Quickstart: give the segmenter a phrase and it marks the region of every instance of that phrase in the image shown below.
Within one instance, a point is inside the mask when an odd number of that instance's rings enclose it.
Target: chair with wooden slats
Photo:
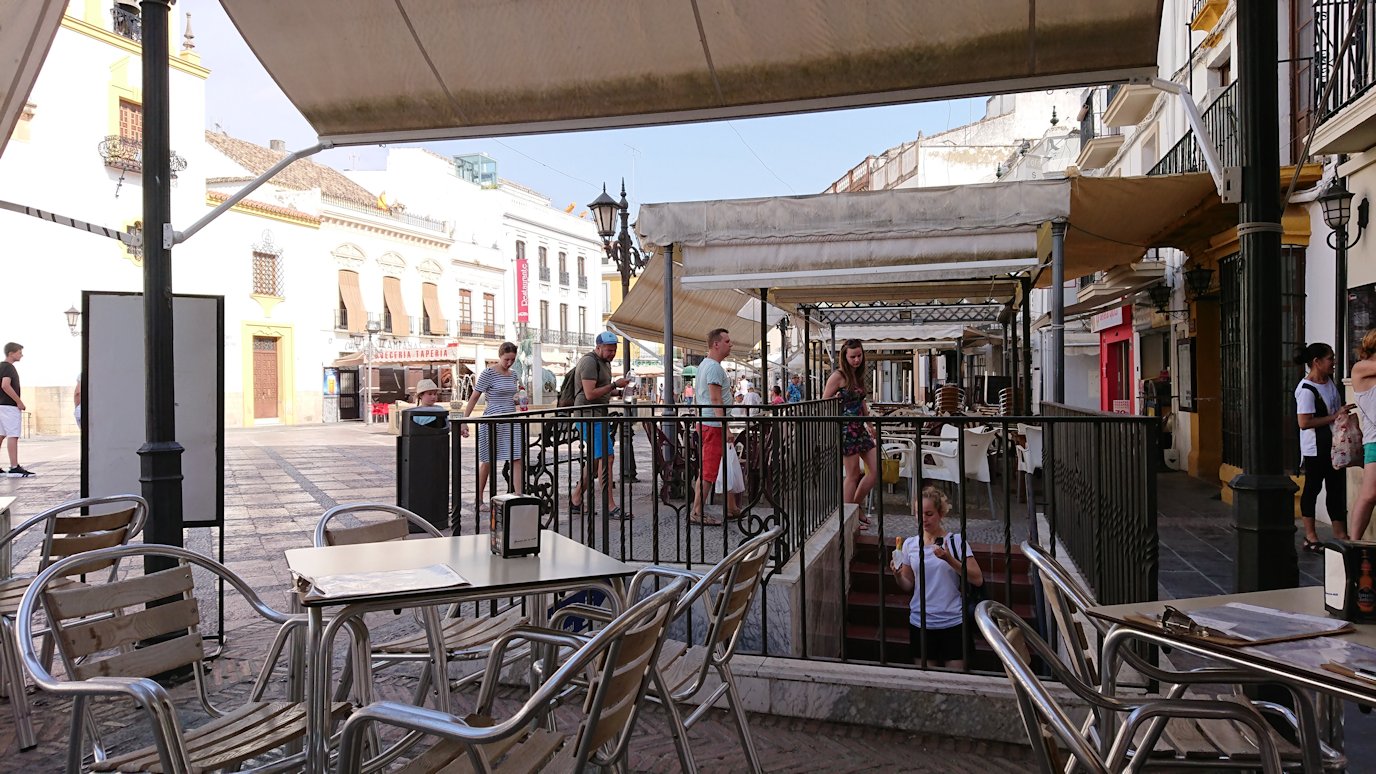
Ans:
[[[1020,545],[1043,592],[1051,622],[1060,639],[1059,658],[1085,684],[1110,693],[1102,678],[1102,643],[1112,627],[1105,622],[1083,612],[1099,603],[1069,570],[1042,547],[1027,540]],[[1259,743],[1229,721],[1182,717],[1167,721],[1163,718],[1144,725],[1130,744],[1129,755],[1145,754],[1152,757],[1147,766],[1250,769],[1255,767]],[[1313,747],[1302,750],[1279,733],[1270,734],[1285,769],[1309,770],[1346,768],[1346,757],[1319,741],[1317,715],[1312,698],[1307,692],[1290,687],[1296,710],[1268,702],[1252,702],[1237,694],[1188,694],[1188,697],[1239,703],[1254,713],[1262,711],[1290,729],[1296,738],[1313,741]],[[1187,670],[1176,670],[1155,665],[1130,649],[1120,651],[1124,663],[1146,678],[1163,684],[1162,698],[1170,700],[1186,698],[1190,687],[1274,683],[1274,679],[1249,671],[1226,667],[1208,666]],[[1105,709],[1087,716],[1080,733],[1105,748],[1117,715]]]
[[[67,772],[82,772],[86,746],[84,718],[91,702],[99,697],[129,699],[151,726],[155,744],[111,758],[93,735],[90,772],[145,772],[181,774],[219,770],[233,771],[253,760],[255,773],[299,770],[304,760],[300,752],[260,761],[275,750],[300,740],[305,731],[305,703],[262,699],[288,632],[306,625],[306,617],[283,614],[266,605],[239,576],[212,559],[181,548],[156,545],[135,545],[103,549],[62,559],[38,575],[21,600],[17,621],[23,664],[40,689],[72,698]],[[227,711],[211,702],[203,673],[207,654],[199,631],[200,612],[195,595],[193,567],[208,571],[238,591],[255,613],[282,627],[246,700],[239,708]],[[151,676],[189,668],[193,676],[201,706],[213,719],[196,728],[186,730],[168,693]],[[71,585],[64,580],[80,568],[135,558],[156,560],[163,569],[146,574],[129,571],[124,578],[96,586]],[[55,678],[33,647],[34,626],[40,617],[47,620],[66,679]],[[337,720],[349,712],[348,704],[331,704],[330,715]]]
[[[589,639],[556,630],[522,626],[498,639],[486,667],[475,713],[462,718],[432,709],[391,702],[373,703],[352,715],[344,725],[339,754],[341,773],[356,774],[362,770],[364,742],[373,724],[384,724],[438,737],[442,740],[398,770],[404,774],[487,772],[586,771],[590,765],[620,769],[648,684],[658,676],[654,666],[662,648],[675,605],[687,583],[678,578],[630,608]],[[491,715],[505,650],[518,642],[534,646],[574,649],[571,654],[512,716],[498,722]],[[576,681],[587,678],[588,688],[577,730],[569,735],[548,729],[548,717],[557,702]]]
[[[1278,749],[1266,721],[1251,706],[1229,701],[1150,697],[1132,702],[1102,693],[1059,659],[1054,649],[1026,622],[1008,608],[991,600],[979,604],[974,620],[1002,664],[1014,688],[1019,713],[1042,773],[1074,770],[1100,774],[1136,769],[1143,764],[1133,743],[1147,723],[1182,718],[1230,724],[1240,736],[1248,735],[1257,742],[1257,752],[1246,767],[1272,774],[1282,772]],[[1059,682],[1093,709],[1126,715],[1126,720],[1109,745],[1098,745],[1075,724],[1032,667],[1033,658],[1039,659]],[[1187,766],[1187,761],[1160,761],[1171,768]],[[1214,762],[1205,762],[1200,768],[1219,768]],[[1148,759],[1147,766],[1159,763],[1155,759]]]
[[[697,723],[724,696],[735,724],[737,734],[751,772],[762,771],[730,664],[739,643],[741,625],[762,582],[774,542],[783,534],[783,527],[776,526],[742,544],[706,572],[655,566],[643,567],[631,582],[632,597],[653,578],[681,578],[693,583],[678,602],[674,615],[675,622],[682,622],[686,630],[696,608],[707,617],[707,626],[700,643],[694,644],[668,639],[657,663],[659,678],[651,687],[651,698],[663,704],[668,712],[682,769],[688,773],[697,769],[687,742],[687,730]],[[555,624],[568,615],[605,620],[605,611],[572,604],[554,615]],[[707,695],[699,697],[708,686],[709,670],[716,672],[719,684]],[[684,717],[678,705],[690,701],[698,706]]]
[[[954,385],[944,385],[937,391],[936,406],[937,414],[951,415],[961,413],[965,404],[965,394],[963,389]]]
[[[143,498],[133,495],[117,495],[68,501],[30,517],[0,538],[0,547],[11,546],[25,533],[41,527],[44,533],[40,549],[38,570],[42,571],[60,559],[81,552],[125,544],[143,529],[149,507]],[[0,581],[0,692],[9,696],[21,751],[36,745],[14,626],[14,620],[22,597],[35,575],[17,575]],[[92,580],[84,577],[108,568],[110,580],[117,576],[118,564],[112,563],[75,566],[59,583],[76,584]],[[51,653],[50,646],[45,643],[44,654]]]
[[[413,701],[421,705],[428,696],[434,700],[437,709],[448,710],[448,691],[476,681],[483,672],[475,672],[449,685],[447,665],[453,662],[486,658],[492,645],[499,637],[530,621],[519,605],[509,605],[489,616],[460,618],[456,604],[440,607],[425,607],[417,610],[418,627],[413,631],[373,646],[372,661],[377,669],[402,663],[425,664]],[[326,511],[317,523],[314,535],[314,546],[373,543],[412,538],[444,537],[437,529],[422,517],[404,508],[384,503],[352,503],[336,506]],[[352,661],[348,661],[341,677],[340,692],[347,690],[352,674]],[[368,520],[369,514],[382,514],[382,520]],[[343,522],[347,519],[358,523],[346,526]],[[521,654],[513,654],[511,660],[519,658]]]

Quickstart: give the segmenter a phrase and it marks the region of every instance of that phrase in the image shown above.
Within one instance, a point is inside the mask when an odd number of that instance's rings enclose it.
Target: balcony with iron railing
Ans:
[[[578,289],[583,290],[588,290],[588,279],[586,275],[580,275],[578,278]]]
[[[516,324],[516,340],[521,341],[530,338],[538,340],[538,330],[530,325],[522,324]]]
[[[540,266],[538,275],[541,282],[548,283],[551,281],[551,269],[547,266]]]
[[[1080,130],[1080,153],[1076,163],[1083,170],[1092,170],[1104,167],[1114,158],[1124,142],[1124,136],[1118,127],[1108,125],[1102,120],[1109,101],[1109,90],[1104,87],[1096,87],[1086,91],[1084,101],[1079,112]]]
[[[349,317],[347,309],[341,308],[335,310],[334,317],[334,329],[339,330],[348,330],[349,326]]]
[[[1323,126],[1332,118],[1370,93],[1376,81],[1376,37],[1370,29],[1376,10],[1376,0],[1319,0],[1314,3],[1314,45],[1313,62],[1315,111],[1320,127],[1315,136],[1314,153],[1360,152],[1376,142],[1376,109],[1371,100],[1363,100],[1362,120],[1352,122],[1337,138],[1327,136],[1335,133],[1334,128]],[[1341,51],[1350,29],[1349,23],[1356,28],[1346,51]]]
[[[481,337],[485,339],[494,340],[500,340],[505,338],[503,326],[495,322],[485,322],[481,331]]]
[[[566,271],[560,271],[559,274],[560,285],[564,287],[570,287],[570,273]]]
[[[321,201],[338,207],[394,220],[415,227],[444,233],[448,232],[448,225],[442,221],[424,216],[409,213],[396,206],[384,208],[359,202],[353,200],[322,193]]]
[[[131,41],[141,42],[142,32],[141,17],[139,13],[128,6],[117,4],[111,9],[112,21],[112,32]]]
[[[540,331],[540,336],[539,340],[543,343],[547,344],[556,345],[560,344],[559,332],[554,329],[542,328]]]
[[[1236,166],[1240,164],[1240,141],[1238,111],[1238,94],[1235,82],[1223,90],[1202,113],[1202,123],[1222,166]],[[1173,146],[1147,174],[1152,175],[1164,175],[1203,171],[1207,168],[1192,131],[1187,131],[1183,137]]]

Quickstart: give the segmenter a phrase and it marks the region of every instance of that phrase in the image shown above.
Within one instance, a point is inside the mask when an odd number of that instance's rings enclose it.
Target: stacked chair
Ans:
[[[143,498],[133,495],[117,495],[68,501],[33,516],[0,537],[0,549],[12,548],[21,536],[39,527],[43,532],[38,570],[44,571],[63,558],[83,552],[126,544],[142,530],[148,514],[148,505]],[[33,748],[36,744],[20,655],[20,643],[14,627],[22,596],[34,580],[33,574],[0,579],[0,687],[9,697],[21,750]],[[94,582],[94,575],[108,569],[107,578],[114,581],[119,571],[118,561],[68,565],[72,571],[51,581],[53,587],[75,587]],[[44,638],[44,662],[50,664],[52,644],[45,630],[37,629],[35,634]]]

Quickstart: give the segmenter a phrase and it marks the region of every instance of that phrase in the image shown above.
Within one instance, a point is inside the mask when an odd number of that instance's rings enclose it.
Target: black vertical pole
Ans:
[[[813,344],[811,338],[811,308],[804,308],[804,345],[805,349],[803,385],[804,394],[803,400],[812,400],[812,372],[811,363],[813,352]]]
[[[1237,537],[1236,590],[1240,592],[1293,587],[1298,583],[1297,557],[1294,544],[1293,493],[1296,487],[1284,471],[1284,445],[1273,442],[1286,419],[1282,314],[1283,302],[1279,175],[1278,89],[1277,85],[1278,23],[1274,3],[1237,3],[1242,177],[1238,232],[1240,253],[1242,353],[1243,472],[1231,482],[1234,492],[1234,514]]]
[[[1031,277],[1023,276],[1019,278],[1020,284],[1020,307],[1022,326],[1022,351],[1021,355],[1022,377],[1023,386],[1021,391],[1022,405],[1022,412],[1024,416],[1031,416],[1032,412],[1031,393],[1031,322],[1030,307]]]
[[[617,249],[622,291],[621,301],[624,302],[629,292],[633,258],[631,237],[629,231],[629,209],[623,178],[619,206],[620,229],[617,238]],[[624,480],[636,482],[638,474],[634,452],[634,433],[633,424],[623,422],[618,428],[623,437],[621,474]],[[628,335],[624,339],[623,364],[623,377],[632,370],[631,353],[631,340]],[[635,410],[623,399],[626,414],[630,414]]]
[[[151,508],[145,532],[145,542],[177,546],[183,546],[182,447],[175,439],[175,409],[173,308],[170,241],[165,238],[170,226],[171,193],[169,91],[169,0],[141,0],[142,43],[143,130],[142,135],[143,170],[144,275],[145,401],[146,443],[139,449],[142,493]],[[171,567],[172,560],[149,558],[144,571],[150,573]]]
[[[1341,392],[1342,381],[1347,375],[1347,364],[1350,358],[1350,350],[1352,343],[1347,340],[1348,319],[1347,314],[1347,283],[1348,269],[1347,262],[1348,234],[1346,225],[1335,230],[1334,237],[1336,241],[1335,290],[1335,326],[1334,345],[1335,357],[1335,377]],[[1360,540],[1362,536],[1352,536]],[[1344,395],[1342,402],[1347,402]]]
[[[770,326],[767,314],[767,288],[758,288],[760,311],[760,382],[762,386],[767,383],[768,364],[767,359],[768,352],[767,339]]]
[[[665,245],[663,257],[664,265],[664,347],[662,355],[662,361],[664,372],[665,388],[660,402],[671,405],[675,404],[674,347],[673,302],[674,244]],[[669,433],[672,442],[677,433]]]
[[[1049,399],[1056,403],[1065,403],[1064,380],[1065,359],[1064,340],[1064,246],[1067,223],[1063,221],[1054,221],[1051,226],[1052,240],[1052,276],[1049,350],[1051,370],[1051,379],[1048,385],[1051,394]],[[1043,370],[1047,369],[1048,361],[1044,354],[1043,361]]]

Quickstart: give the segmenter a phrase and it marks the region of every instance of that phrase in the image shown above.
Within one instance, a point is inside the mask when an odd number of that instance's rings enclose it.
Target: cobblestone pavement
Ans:
[[[288,579],[283,550],[309,545],[315,522],[325,509],[339,503],[366,500],[392,502],[395,497],[395,439],[384,432],[355,424],[232,430],[226,433],[225,518],[225,562],[273,605],[284,608]],[[760,715],[751,717],[751,727],[766,770],[781,772],[827,771],[846,772],[893,766],[909,771],[954,772],[1026,771],[1033,767],[1028,747],[891,731],[815,721]],[[0,478],[0,494],[20,497],[13,513],[15,523],[45,507],[76,496],[79,489],[79,445],[75,439],[27,439],[21,442],[21,460],[39,475],[29,479]],[[217,660],[210,678],[215,692],[233,699],[245,695],[273,632],[251,611],[231,597],[225,609],[225,626],[230,635],[227,655]],[[62,770],[69,724],[65,702],[33,694],[34,716],[41,744],[34,750],[18,753],[10,709],[0,700],[0,749],[6,757],[0,770],[41,772]],[[692,732],[693,747],[702,771],[743,771],[745,762],[728,716],[712,712]],[[652,706],[642,717],[629,752],[632,770],[654,772],[678,769],[664,714]],[[105,704],[98,717],[108,744],[148,738],[129,706]],[[636,519],[621,533],[635,540],[653,531],[651,520],[675,530],[679,524],[671,512]],[[30,536],[16,545],[15,562],[19,570],[34,569],[38,539]],[[189,530],[187,546],[213,555],[217,535],[209,529]],[[410,678],[400,674],[383,679],[379,691],[386,697],[405,697]],[[175,688],[175,696],[191,698],[191,685]],[[502,706],[514,707],[518,696],[506,693]],[[472,477],[471,455],[466,456],[465,476]],[[639,488],[648,502],[648,486]]]

